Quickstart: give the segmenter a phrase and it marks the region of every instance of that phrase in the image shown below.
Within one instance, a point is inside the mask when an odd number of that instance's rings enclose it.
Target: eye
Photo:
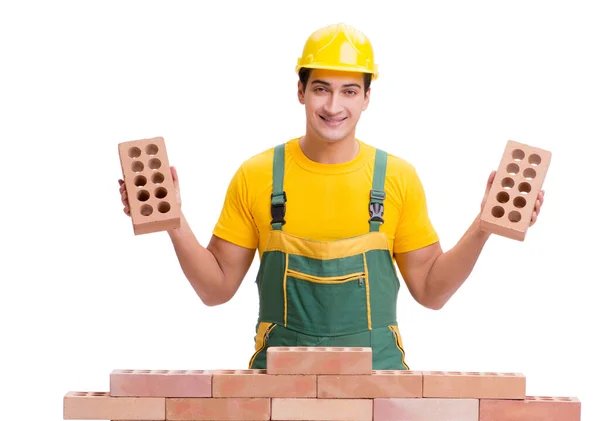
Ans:
[[[355,95],[358,93],[354,90],[350,90],[345,92],[348,94],[351,95]]]

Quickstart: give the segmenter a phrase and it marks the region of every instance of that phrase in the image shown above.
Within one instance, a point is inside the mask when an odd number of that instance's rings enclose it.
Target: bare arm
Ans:
[[[254,257],[256,250],[238,246],[213,235],[207,247],[203,247],[197,240],[184,217],[183,216],[181,228],[169,231],[169,235],[171,239],[181,267],[183,271],[193,288],[204,304],[214,306],[222,304],[230,300],[236,293],[249,269]]]
[[[411,294],[417,302],[428,308],[435,309],[441,309],[468,278],[485,244],[489,238],[491,234],[480,230],[479,214],[463,236],[453,248],[444,253],[439,243],[406,253],[395,254],[395,259]],[[530,225],[534,225],[539,215],[544,199],[544,190],[538,193]],[[486,191],[480,207],[483,211],[495,174],[494,170],[488,179]]]
[[[395,255],[399,268],[410,292],[417,302],[428,308],[435,309],[441,309],[462,285],[470,274],[490,234],[479,231],[477,219],[453,248],[443,253],[439,242],[429,246],[410,252]]]

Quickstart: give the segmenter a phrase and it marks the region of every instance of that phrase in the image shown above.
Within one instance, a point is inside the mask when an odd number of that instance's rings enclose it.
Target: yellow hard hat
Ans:
[[[305,44],[302,56],[297,60],[296,73],[302,68],[325,69],[359,72],[372,74],[375,80],[378,75],[378,68],[374,61],[373,48],[367,37],[361,32],[351,26],[341,23],[320,28],[311,35]]]

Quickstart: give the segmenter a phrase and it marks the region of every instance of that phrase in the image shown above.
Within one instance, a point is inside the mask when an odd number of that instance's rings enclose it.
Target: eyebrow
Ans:
[[[311,84],[323,84],[327,86],[331,86],[332,85],[328,82],[321,80],[313,80]],[[353,87],[362,88],[361,85],[354,83],[347,83],[349,84],[345,84],[341,87]]]

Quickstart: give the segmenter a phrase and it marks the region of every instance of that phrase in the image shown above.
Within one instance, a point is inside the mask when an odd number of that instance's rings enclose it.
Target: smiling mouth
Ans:
[[[346,119],[348,117],[340,118],[330,118],[319,115],[320,118],[325,121],[329,123],[340,123]]]

